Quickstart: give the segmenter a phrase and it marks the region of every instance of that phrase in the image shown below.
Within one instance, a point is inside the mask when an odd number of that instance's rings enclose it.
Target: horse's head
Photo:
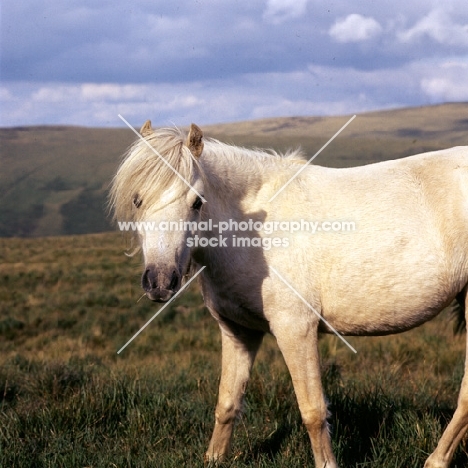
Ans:
[[[121,165],[114,179],[111,191],[111,201],[117,222],[127,221],[127,225],[137,229],[139,243],[144,255],[144,270],[141,281],[142,287],[151,301],[166,302],[180,289],[183,278],[187,274],[190,267],[190,250],[187,245],[190,229],[200,218],[200,213],[203,203],[203,185],[198,160],[203,150],[203,133],[197,126],[192,124],[187,139],[176,129],[166,129],[154,131],[149,121],[139,130],[144,139],[136,142]]]

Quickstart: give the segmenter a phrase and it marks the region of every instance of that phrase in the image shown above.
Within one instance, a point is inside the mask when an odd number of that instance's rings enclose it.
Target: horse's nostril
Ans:
[[[142,281],[141,279],[142,287],[145,291],[149,291],[155,287],[154,282],[154,275],[151,274],[151,270],[150,269],[146,269],[142,276]]]
[[[148,270],[147,270],[143,273],[141,281],[142,287],[144,290],[148,290],[149,281],[148,280]]]
[[[172,276],[171,281],[169,286],[169,290],[173,290],[177,287],[179,280],[179,276],[177,272],[177,271],[174,270]]]

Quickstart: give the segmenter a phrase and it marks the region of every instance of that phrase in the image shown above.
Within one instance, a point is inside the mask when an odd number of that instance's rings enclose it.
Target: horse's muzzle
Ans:
[[[181,281],[181,276],[176,268],[168,269],[164,269],[157,270],[155,264],[151,264],[146,267],[145,273],[143,273],[141,282],[143,290],[145,291],[148,298],[156,302],[166,302],[179,290]]]

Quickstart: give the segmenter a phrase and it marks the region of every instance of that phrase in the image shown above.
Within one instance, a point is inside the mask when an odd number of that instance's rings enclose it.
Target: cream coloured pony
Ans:
[[[200,275],[204,302],[219,324],[222,336],[222,371],[214,430],[206,455],[208,461],[220,461],[228,455],[234,423],[239,412],[253,362],[265,332],[274,335],[291,374],[302,417],[310,438],[317,468],[336,468],[327,422],[327,408],[322,389],[317,341],[319,332],[337,332],[342,335],[383,335],[405,331],[430,320],[456,298],[465,310],[468,280],[468,147],[459,147],[351,169],[334,169],[309,165],[282,190],[300,168],[300,154],[294,153],[284,156],[269,152],[247,150],[204,138],[201,130],[193,124],[187,138],[177,129],[152,130],[149,120],[139,132],[146,141],[138,140],[127,154],[114,179],[111,191],[111,201],[116,220],[154,223],[137,232],[145,262],[142,286],[148,298],[164,303],[177,292],[186,277],[205,266]],[[457,409],[437,447],[424,464],[426,468],[448,468],[455,449],[468,427],[468,376],[467,371],[463,380]],[[284,223],[318,220],[331,223],[343,221],[352,222],[355,230],[334,232],[283,229]]]

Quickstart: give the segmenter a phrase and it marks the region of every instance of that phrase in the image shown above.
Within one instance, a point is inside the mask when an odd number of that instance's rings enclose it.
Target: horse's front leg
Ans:
[[[283,319],[274,324],[274,333],[292,378],[293,384],[302,418],[309,435],[313,451],[316,468],[337,468],[337,463],[332,451],[331,442],[327,421],[328,411],[322,388],[320,366],[318,350],[318,318],[303,318],[293,319],[286,313]]]
[[[215,413],[215,425],[212,437],[205,457],[205,461],[221,461],[226,458],[229,451],[235,421],[241,410],[243,398],[254,360],[264,335],[260,332],[237,328],[234,330],[224,329],[224,324],[221,328],[222,338],[222,369],[217,407]]]

